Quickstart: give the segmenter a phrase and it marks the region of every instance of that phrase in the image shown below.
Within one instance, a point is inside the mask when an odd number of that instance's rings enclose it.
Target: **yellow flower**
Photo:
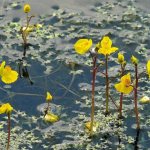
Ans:
[[[124,55],[120,53],[118,53],[118,62],[121,64],[123,64],[124,60]]]
[[[98,45],[97,43],[97,48],[99,48],[98,53],[102,54],[106,56],[107,55],[109,55],[114,52],[118,50],[118,48],[116,47],[112,47],[112,41],[108,36],[104,36],[100,43]]]
[[[7,114],[12,112],[13,108],[9,103],[7,103],[0,106],[0,114],[6,113]]]
[[[26,13],[30,12],[31,8],[29,4],[25,4],[24,7],[24,12]]]
[[[149,59],[146,66],[148,77],[149,75],[149,80],[150,78],[150,60]]]
[[[6,62],[4,60],[1,65],[0,63],[0,76],[2,76],[3,72]]]
[[[122,93],[127,94],[131,93],[133,89],[133,87],[131,85],[131,80],[130,73],[127,73],[129,74],[125,75],[121,78],[121,82],[117,84],[115,84],[115,86],[116,90]]]
[[[53,97],[52,96],[49,91],[48,93],[47,91],[46,96],[46,101],[51,101]]]
[[[134,56],[132,54],[131,61],[134,65],[137,65],[139,60]]]
[[[91,129],[91,121],[89,121],[85,123],[85,127],[86,131],[90,131]],[[93,122],[93,132],[96,132],[97,128],[98,130],[99,124],[98,122]]]
[[[89,51],[90,47],[91,49],[92,43],[92,39],[80,39],[74,44],[74,48],[77,53],[82,55]]]
[[[5,62],[4,60],[0,66],[0,73],[1,79],[4,83],[9,84],[15,82],[18,78],[18,73],[16,71],[12,70],[10,66],[5,66]]]
[[[59,119],[60,118],[56,115],[52,113],[47,113],[44,118],[45,121],[52,123],[57,122]]]
[[[141,104],[145,104],[150,103],[150,98],[147,96],[145,96],[141,98],[140,101]]]

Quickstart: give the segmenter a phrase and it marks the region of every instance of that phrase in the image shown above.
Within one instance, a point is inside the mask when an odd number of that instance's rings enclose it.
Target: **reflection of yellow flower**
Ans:
[[[5,114],[11,113],[11,112],[13,109],[13,107],[8,103],[1,105],[0,108],[0,114],[7,113]]]
[[[121,64],[123,64],[124,60],[124,55],[120,53],[118,53],[118,62]]]
[[[148,77],[149,75],[149,80],[150,78],[150,60],[149,59],[146,66]]]
[[[89,51],[89,50],[92,45],[92,40],[90,39],[80,39],[74,44],[74,48],[77,53],[82,55],[83,54],[84,54]]]
[[[104,36],[100,43],[98,43],[96,47],[99,49],[98,52],[98,53],[102,54],[106,56],[107,55],[109,55],[114,52],[118,50],[118,48],[116,47],[112,47],[112,41],[108,36]]]
[[[57,122],[59,119],[60,118],[56,115],[52,113],[47,113],[44,118],[45,121],[52,123]]]
[[[130,92],[134,89],[133,88],[131,85],[131,80],[130,73],[126,74],[128,75],[124,75],[121,79],[121,82],[117,84],[115,84],[115,86],[116,90],[122,93],[127,94],[132,93]]]
[[[85,127],[87,131],[90,131],[91,129],[91,121],[89,121],[85,123]],[[97,122],[93,122],[93,131],[96,132],[99,126],[99,123]]]
[[[49,91],[48,93],[47,91],[46,96],[46,101],[51,101],[53,97],[52,96]]]
[[[134,56],[132,54],[131,61],[134,65],[137,65],[139,60]]]
[[[18,78],[18,73],[16,71],[12,70],[10,66],[6,66],[5,68],[5,61],[3,61],[0,67],[0,73],[1,79],[4,83],[9,84],[15,82]]]
[[[140,101],[141,104],[145,104],[150,103],[150,98],[147,96],[145,96],[141,98]]]
[[[26,13],[30,12],[31,8],[29,4],[25,4],[24,7],[24,12]]]
[[[43,26],[40,24],[36,24],[34,25],[30,25],[27,27],[23,26],[25,27],[21,27],[21,31],[23,32],[26,37],[33,31],[37,29],[37,30],[41,28]]]

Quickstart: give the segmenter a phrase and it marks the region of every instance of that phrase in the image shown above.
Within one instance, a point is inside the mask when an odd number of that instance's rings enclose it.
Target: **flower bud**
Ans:
[[[118,62],[121,64],[123,64],[124,60],[124,55],[120,53],[118,53]]]
[[[24,11],[25,13],[29,13],[31,9],[30,5],[29,4],[25,4],[24,7]]]
[[[132,55],[131,60],[131,62],[135,65],[137,65],[139,61],[136,57]]]

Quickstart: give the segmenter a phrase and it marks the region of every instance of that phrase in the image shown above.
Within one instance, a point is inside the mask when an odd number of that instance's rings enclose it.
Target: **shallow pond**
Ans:
[[[31,33],[29,39],[29,46],[23,62],[27,69],[33,83],[27,78],[20,78],[14,83],[8,86],[0,81],[0,103],[5,103],[9,102],[15,109],[12,113],[11,118],[11,135],[10,150],[48,150],[52,149],[57,150],[72,150],[81,149],[94,150],[96,149],[101,150],[108,149],[113,150],[118,149],[122,150],[139,149],[146,150],[150,149],[150,121],[149,104],[143,105],[139,103],[141,129],[139,133],[135,129],[136,125],[134,111],[133,94],[125,96],[123,103],[123,110],[124,120],[117,120],[118,115],[115,105],[110,100],[110,108],[111,114],[105,117],[104,113],[105,109],[105,78],[99,73],[104,70],[104,66],[100,66],[100,70],[97,74],[95,94],[95,119],[99,122],[100,126],[92,139],[85,131],[84,123],[90,120],[91,104],[91,70],[92,62],[89,54],[83,55],[78,55],[73,48],[74,43],[81,38],[89,38],[93,39],[93,46],[106,34],[110,36],[114,44],[119,47],[119,51],[124,53],[127,64],[126,69],[132,73],[132,77],[134,77],[134,68],[130,61],[131,55],[135,55],[140,61],[139,70],[140,73],[144,72],[147,60],[150,60],[150,24],[149,1],[139,1],[129,0],[125,1],[117,0],[108,1],[96,0],[87,0],[77,1],[73,0],[55,1],[48,0],[44,1],[34,0],[29,1],[17,0],[12,1],[8,0],[1,0],[0,5],[0,61],[5,60],[13,69],[18,70],[20,62],[23,56],[23,51],[22,40],[19,28],[25,24],[25,15],[23,11],[23,7],[24,3],[30,3],[31,7],[31,14],[35,15],[31,22],[43,24],[41,28]],[[115,102],[119,105],[119,93],[115,91],[114,84],[118,81],[117,77],[120,67],[117,62],[117,52],[109,57],[109,67],[108,72],[111,80],[110,85],[110,92]],[[46,107],[45,98],[47,90],[52,93],[53,99],[50,105],[52,112],[60,116],[60,120],[55,123],[48,123],[43,120],[44,114],[44,107]],[[0,115],[0,150],[4,150],[7,142],[7,117],[4,115]],[[149,83],[146,73],[140,77],[138,95],[139,99],[145,95],[150,96]],[[98,61],[104,61],[104,56],[100,55]]]

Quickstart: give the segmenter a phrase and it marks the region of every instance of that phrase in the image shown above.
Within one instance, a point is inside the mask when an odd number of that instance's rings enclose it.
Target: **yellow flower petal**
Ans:
[[[115,87],[117,91],[122,93],[127,94],[131,93],[133,91],[133,87],[131,85],[131,80],[130,73],[126,74],[128,75],[124,75],[121,79],[121,82],[117,84],[115,84]]]
[[[1,65],[0,63],[0,76],[2,76],[3,72],[6,62],[4,60]]]
[[[44,120],[51,123],[57,122],[59,119],[60,118],[56,115],[52,113],[49,113],[45,115]]]
[[[15,82],[18,78],[18,73],[16,71],[12,70],[11,69],[9,66],[6,66],[3,71],[2,78],[1,79],[4,83],[9,84]]]
[[[2,104],[4,105],[0,106],[0,114],[6,113],[7,114],[12,112],[13,108],[9,103],[5,103],[7,104]]]
[[[30,12],[31,8],[29,4],[25,4],[24,7],[24,12],[26,13]]]
[[[108,36],[104,36],[99,45],[98,43],[97,46],[99,48],[98,53],[102,54],[106,56],[107,55],[109,55],[114,52],[118,50],[118,48],[116,47],[112,47],[112,41]]]
[[[89,51],[90,47],[91,49],[92,44],[92,40],[90,39],[80,39],[74,44],[74,48],[77,53],[82,55]]]
[[[150,78],[150,60],[149,59],[146,66],[148,77],[149,75],[149,80]]]
[[[47,91],[46,97],[46,101],[51,101],[53,97],[52,96],[49,91],[48,93]]]

